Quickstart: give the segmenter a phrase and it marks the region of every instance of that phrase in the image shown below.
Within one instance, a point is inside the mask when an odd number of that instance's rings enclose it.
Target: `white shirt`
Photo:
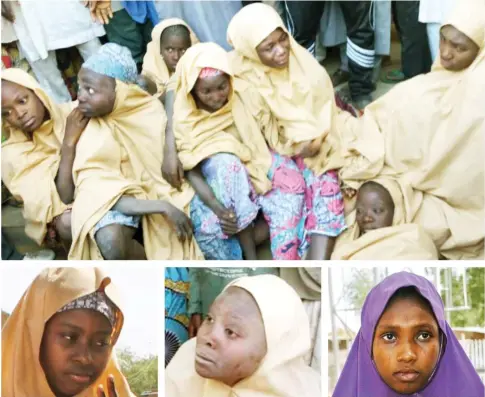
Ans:
[[[46,58],[48,51],[80,45],[105,34],[102,24],[92,22],[89,10],[78,1],[66,0],[19,0],[20,5],[12,2],[15,17],[14,28],[22,51],[30,62]]]
[[[440,24],[444,22],[455,3],[455,2],[460,0],[420,0],[419,17],[419,22],[424,23],[438,23]]]

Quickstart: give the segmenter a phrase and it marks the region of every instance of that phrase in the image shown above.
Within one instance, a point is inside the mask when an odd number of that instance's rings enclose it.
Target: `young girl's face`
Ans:
[[[264,325],[258,306],[250,294],[241,288],[231,287],[218,297],[211,307],[208,315],[202,324],[197,335],[195,366],[197,373],[204,378],[214,379],[232,386],[241,380],[249,377],[256,371],[266,354],[267,349]]]
[[[116,83],[114,79],[104,75],[97,73],[85,68],[81,68],[78,77],[79,90],[78,93],[79,109],[85,116],[90,118],[95,117],[102,117],[111,113],[114,107],[116,95],[115,93]]]
[[[279,28],[274,31],[257,46],[256,49],[261,62],[265,65],[273,68],[282,69],[288,66],[289,62],[290,48],[290,42],[288,34]]]
[[[49,116],[48,112],[44,105],[34,92],[27,88],[6,80],[2,80],[2,117],[9,125],[26,133],[31,133],[38,129]]]
[[[198,107],[209,112],[214,112],[222,108],[228,101],[230,93],[231,85],[229,76],[225,74],[221,74],[216,76],[201,78],[198,79],[192,91]]]
[[[50,387],[56,396],[73,396],[77,395],[90,386],[97,380],[104,370],[108,362],[112,350],[111,341],[112,326],[106,317],[100,313],[89,309],[76,309],[55,314],[47,323],[44,330],[40,352],[40,362]]]
[[[359,189],[356,204],[356,221],[359,227],[361,235],[371,230],[392,226],[394,214],[394,204],[391,196],[383,187],[381,188],[371,185],[364,185]]]
[[[465,69],[471,65],[478,55],[479,49],[478,45],[463,33],[451,25],[445,25],[440,32],[440,60],[443,67],[448,70],[453,71],[460,71]]]
[[[166,37],[162,36],[160,43],[160,49],[161,55],[168,69],[173,73],[175,70],[179,60],[185,52],[191,45],[190,37],[186,37],[182,35],[173,35],[173,34]]]
[[[376,327],[373,342],[372,354],[378,372],[387,385],[396,392],[402,394],[414,394],[426,386],[437,364],[440,352],[440,338],[439,327],[431,310],[420,299],[411,297],[397,299],[389,305],[381,317]]]

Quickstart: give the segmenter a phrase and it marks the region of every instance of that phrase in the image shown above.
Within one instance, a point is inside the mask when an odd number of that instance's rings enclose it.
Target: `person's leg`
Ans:
[[[372,79],[375,55],[374,46],[374,31],[371,24],[371,12],[372,2],[368,1],[340,1],[340,5],[343,13],[347,30],[347,53],[349,68],[349,87],[352,99],[358,108],[362,108],[372,101],[371,93],[374,89],[374,85]]]
[[[408,79],[421,74],[429,72],[431,67],[431,59],[427,36],[426,25],[418,21],[419,13],[419,1],[394,1],[395,21],[400,34],[402,50],[401,52],[402,62],[402,71],[405,77]]]
[[[137,23],[131,18],[127,11],[123,9],[115,12],[109,24],[105,25],[106,33],[109,41],[127,47],[130,51],[136,63],[138,64],[143,62],[143,57],[146,50],[146,46],[144,43],[144,38],[141,30]]]
[[[306,260],[315,260],[330,259],[334,246],[336,237],[342,233],[346,228],[344,210],[343,196],[341,192],[337,173],[334,171],[329,171],[320,176],[315,175],[311,170],[306,167],[302,159],[298,158],[296,161],[305,178],[306,183],[305,202],[305,213],[306,217],[304,221],[303,235],[300,239],[300,255],[302,256],[306,253]]]
[[[245,229],[252,228],[252,224],[258,213],[259,207],[256,203],[256,196],[245,167],[237,157],[231,154],[221,153],[212,156],[204,161],[201,168],[206,181],[213,191],[218,201],[225,207],[234,211],[236,215],[238,228],[243,235],[237,235],[229,239],[222,231],[217,216],[196,197],[191,205],[191,218],[193,214],[195,235],[198,242],[203,241],[203,245],[207,246],[207,252],[203,250],[205,256],[221,256],[211,250],[220,243],[213,240],[219,239],[231,240],[236,237],[239,241],[245,257],[254,257],[255,244],[253,231]],[[219,259],[237,259],[238,251],[234,242],[230,240],[224,254],[231,256]],[[200,226],[200,230],[196,225]]]
[[[147,258],[143,248],[137,241],[133,239],[136,230],[135,228],[119,224],[110,224],[99,229],[95,235],[95,240],[102,255],[105,260],[143,260]]]
[[[16,249],[14,245],[10,241],[4,233],[2,228],[1,236],[2,238],[1,246],[2,244],[1,253],[2,260],[22,260],[24,256],[20,254]]]
[[[289,31],[298,43],[309,50],[315,56],[316,37],[319,30],[320,22],[323,13],[323,9],[325,5],[325,1],[282,1],[286,19],[285,23]]]
[[[58,67],[55,51],[49,51],[46,59],[31,62],[31,68],[40,85],[53,100],[58,103],[64,103],[72,101],[71,96],[66,86],[61,73]]]
[[[430,49],[430,53],[432,61],[436,60],[439,54],[440,34],[440,24],[438,23],[427,23],[426,26],[429,45]]]
[[[80,54],[84,61],[85,61],[90,58],[89,57],[97,52],[101,47],[102,46],[100,41],[97,37],[85,43],[78,45],[77,48]]]
[[[272,255],[274,260],[296,260],[300,259],[298,250],[299,244],[299,227],[303,214],[304,203],[305,181],[297,166],[291,158],[285,157],[273,152],[273,162],[270,170],[268,176],[273,185],[273,189],[258,199],[259,203],[262,208],[263,214],[269,226],[270,231],[271,247]]]
[[[62,214],[56,219],[55,226],[56,231],[66,251],[69,252],[72,241],[72,236],[71,217],[72,213],[69,209]]]

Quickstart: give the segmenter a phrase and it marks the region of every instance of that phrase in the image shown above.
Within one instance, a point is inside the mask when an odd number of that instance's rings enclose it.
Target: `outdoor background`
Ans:
[[[138,396],[150,391],[157,391],[158,387],[158,347],[157,343],[158,333],[158,323],[157,318],[160,290],[161,292],[162,269],[137,264],[135,268],[125,263],[121,266],[100,266],[112,280],[118,291],[121,300],[124,317],[124,325],[115,349],[124,373],[133,392]],[[3,318],[4,313],[10,314],[27,288],[33,280],[41,271],[44,267],[37,265],[10,266],[3,263],[4,268],[2,272],[0,301]]]
[[[405,270],[428,278],[439,290],[445,306],[447,319],[481,377],[485,382],[485,315],[484,311],[485,303],[485,268],[433,268],[422,266],[405,267],[396,263],[389,267],[371,268],[331,268],[328,275],[330,306],[330,321],[326,323],[328,337],[329,367],[328,379],[329,385],[329,395],[331,395],[344,365],[354,339],[360,327],[361,308],[369,291],[384,278],[388,275]]]

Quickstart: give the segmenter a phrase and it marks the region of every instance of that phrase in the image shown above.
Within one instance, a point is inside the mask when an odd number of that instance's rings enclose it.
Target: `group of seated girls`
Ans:
[[[413,252],[416,259],[447,258],[476,258],[483,255],[483,167],[474,166],[483,159],[483,146],[474,144],[483,134],[483,102],[476,76],[484,73],[484,14],[468,7],[442,28],[442,56],[430,73],[401,84],[369,106],[362,118],[355,118],[337,108],[330,79],[324,68],[290,36],[278,14],[269,6],[259,3],[247,6],[235,15],[228,28],[228,40],[235,50],[229,53],[214,43],[199,43],[190,28],[178,18],[164,21],[154,28],[140,77],[128,50],[110,42],[84,63],[79,75],[78,103],[56,105],[27,74],[13,68],[2,72],[2,99],[3,131],[8,138],[2,146],[2,179],[13,195],[23,200],[27,234],[40,245],[47,239],[63,243],[72,259],[256,259],[256,247],[269,238],[273,259],[360,259],[377,252],[383,260]],[[458,172],[469,164],[471,172]],[[380,244],[401,249],[386,250]],[[445,64],[443,53],[451,54]]]

